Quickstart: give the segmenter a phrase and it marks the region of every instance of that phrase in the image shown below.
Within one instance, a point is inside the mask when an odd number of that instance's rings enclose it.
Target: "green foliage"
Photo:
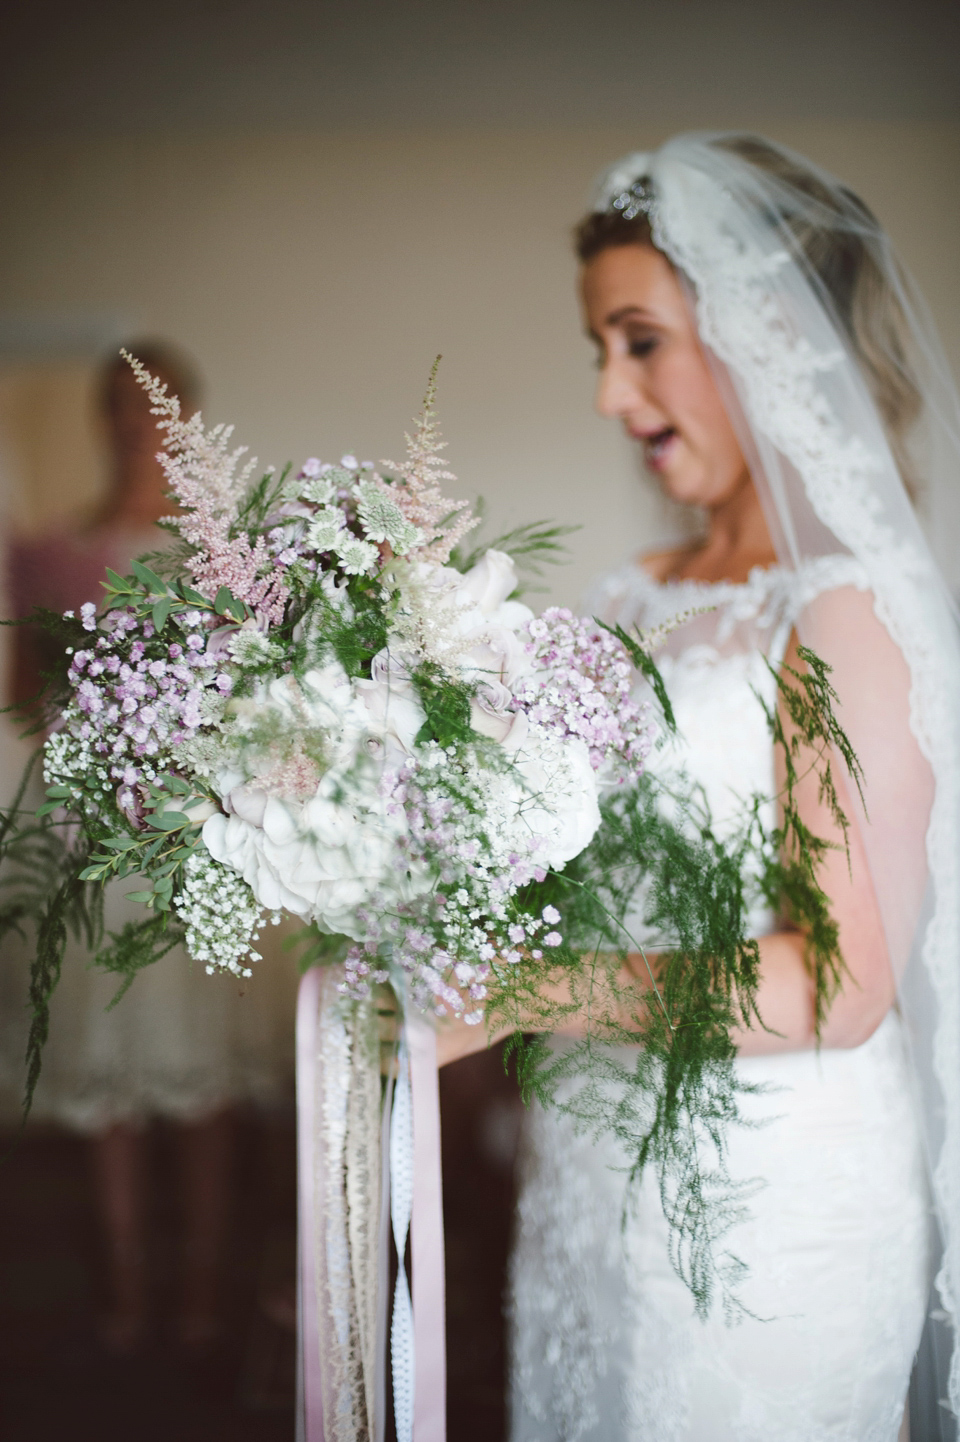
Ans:
[[[762,901],[803,930],[816,991],[818,1028],[844,975],[837,930],[817,874],[828,844],[811,832],[800,817],[795,788],[812,766],[819,778],[820,794],[843,831],[846,825],[829,771],[831,747],[836,749],[860,786],[861,770],[834,713],[828,667],[803,650],[804,674],[786,667],[777,680],[782,712],[766,709],[774,744],[786,757],[781,824],[767,834],[760,820],[765,797],[747,798],[739,824],[722,839],[716,834],[703,792],[680,774],[668,780],[646,776],[602,802],[602,825],[588,850],[518,898],[522,909],[538,913],[549,903],[561,911],[564,942],[547,964],[496,967],[487,1010],[488,1025],[514,1029],[509,1047],[524,1093],[567,1113],[577,1127],[596,1137],[616,1137],[632,1184],[652,1166],[669,1227],[672,1263],[691,1291],[702,1316],[718,1298],[728,1318],[742,1311],[737,1292],[743,1265],[724,1245],[728,1231],[745,1215],[756,1181],[730,1177],[725,1157],[729,1127],[745,1124],[740,1103],[752,1089],[735,1068],[737,1031],[765,1025],[757,1006],[760,966],[758,942],[748,934],[751,909]],[[550,1047],[542,1034],[560,1031],[575,1018],[586,1021],[586,1035]]]
[[[48,729],[72,695],[68,679],[70,651],[83,645],[89,638],[80,620],[40,607],[34,607],[27,618],[0,621],[0,626],[26,627],[40,663],[41,686],[37,693],[22,703],[1,708],[0,714],[10,714],[17,723],[23,723],[25,736],[37,735]]]
[[[349,677],[369,677],[372,658],[387,645],[387,619],[382,599],[378,591],[358,580],[350,589],[352,616],[328,604],[322,633]]]
[[[176,946],[183,943],[185,931],[179,924],[172,922],[168,913],[160,912],[139,921],[130,921],[124,924],[120,932],[109,932],[110,945],[101,948],[95,956],[94,965],[121,978],[121,985],[106,1009],[112,1010],[124,996],[141,970],[159,960]]]
[[[279,473],[273,470],[265,472],[250,488],[238,508],[237,517],[231,532],[235,535],[245,530],[252,545],[265,526],[271,514],[284,498],[287,482],[293,467],[288,462]]]
[[[81,877],[88,857],[84,840],[75,841],[49,814],[38,819],[22,806],[40,751],[29,760],[13,803],[0,812],[0,940],[14,932],[35,943],[29,982],[30,1023],[27,1042],[24,1117],[28,1115],[40,1072],[43,1049],[48,1035],[51,998],[58,982],[67,939],[72,933],[92,949],[102,933],[102,897],[99,889],[88,886]]]
[[[537,521],[516,527],[489,540],[478,541],[470,547],[458,546],[451,555],[449,564],[461,572],[466,572],[479,562],[485,551],[492,549],[504,552],[512,557],[521,581],[513,593],[513,599],[532,592],[546,589],[534,583],[542,577],[546,565],[563,564],[570,553],[563,539],[579,530],[580,526],[555,524],[545,521]],[[483,515],[483,503],[478,501],[474,514]]]
[[[171,618],[176,624],[188,611],[204,611],[231,618],[239,624],[254,614],[247,605],[234,597],[227,587],[221,587],[212,602],[180,577],[167,580],[142,561],[133,560],[132,574],[125,577],[106,567],[107,580],[101,583],[105,592],[104,603],[107,609],[129,607],[140,621],[151,620],[159,635]]]
[[[676,723],[671,703],[658,668],[648,651],[637,637],[630,636],[620,625],[610,625],[598,619],[598,624],[619,640],[626,650],[638,671],[649,681],[657,700],[667,727],[672,731],[676,731]]]
[[[781,822],[772,834],[764,882],[766,900],[805,935],[807,961],[815,986],[815,1023],[818,1040],[830,1005],[841,988],[846,970],[840,950],[837,925],[830,913],[829,902],[817,881],[817,871],[832,844],[812,833],[803,820],[795,797],[799,781],[812,770],[817,776],[819,802],[826,805],[846,845],[850,824],[842,809],[832,771],[831,752],[838,753],[863,802],[863,773],[857,758],[832,709],[837,696],[829,681],[830,667],[811,649],[798,645],[798,658],[807,669],[802,672],[787,664],[775,676],[781,708],[763,708],[783,762],[785,779],[781,798]]]
[[[201,823],[193,821],[188,812],[199,799],[193,787],[177,776],[166,774],[147,786],[142,830],[134,832],[125,826],[112,834],[106,825],[102,826],[79,879],[104,885],[111,879],[143,874],[146,886],[127,895],[156,912],[170,912],[183,866],[201,843]],[[66,788],[49,787],[47,794],[53,798],[41,812],[63,804],[60,795]],[[99,828],[91,827],[88,817],[88,830],[91,834]]]
[[[425,720],[416,737],[417,746],[433,739],[443,746],[456,745],[475,739],[471,724],[471,702],[474,689],[462,682],[452,682],[446,674],[436,663],[423,662],[411,676],[425,714]]]

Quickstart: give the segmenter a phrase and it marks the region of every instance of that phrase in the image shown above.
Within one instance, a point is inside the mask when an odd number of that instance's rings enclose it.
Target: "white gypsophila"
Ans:
[[[239,976],[249,977],[252,973],[246,961],[260,959],[252,944],[258,939],[264,918],[262,909],[246,883],[233,871],[219,863],[202,848],[198,848],[184,864],[182,890],[175,900],[175,908],[186,928],[186,944],[189,954],[204,965],[208,975],[222,969]]]
[[[374,480],[366,480],[358,484],[356,488],[358,499],[358,516],[368,539],[376,543],[388,542],[395,555],[403,555],[423,541],[423,532],[407,519],[400,508]]]
[[[44,745],[43,776],[47,784],[69,784],[75,782],[81,788],[88,777],[92,777],[102,782],[105,788],[110,784],[109,772],[102,756],[97,755],[94,748],[94,736],[86,739],[77,734],[84,716],[74,707],[67,707],[63,714],[64,726],[50,735]]]
[[[413,853],[430,857],[447,903],[422,925],[415,910],[397,913],[386,898],[374,898],[369,912],[376,919],[374,941],[388,942],[393,963],[409,976],[415,1001],[426,1010],[461,1015],[473,1025],[481,1020],[491,961],[520,962],[520,945],[554,947],[563,941],[557,931],[538,936],[544,925],[560,919],[552,908],[539,919],[517,912],[514,900],[518,888],[550,867],[561,867],[589,843],[600,821],[595,774],[585,744],[527,725],[525,717],[506,745],[499,765],[486,749],[447,747],[428,741],[397,775],[398,789],[409,807]],[[356,950],[349,955],[345,995],[364,995],[370,978],[377,980],[376,964]]]
[[[330,507],[318,512],[306,531],[306,544],[312,549],[319,552],[328,552],[335,548],[345,527],[345,518],[341,509]]]
[[[90,796],[97,793],[87,783],[96,782],[101,798],[116,791],[116,779],[111,773],[111,764],[119,750],[116,744],[108,757],[96,749],[101,734],[94,730],[86,737],[81,734],[85,717],[75,706],[68,706],[62,713],[63,726],[49,736],[44,744],[43,779],[47,785],[72,785],[77,793],[85,790]],[[155,781],[174,759],[168,751],[159,749],[155,755],[138,757],[138,766],[144,780],[148,782]]]
[[[259,901],[270,910],[287,909],[331,931],[357,937],[362,929],[356,912],[384,887],[399,898],[409,898],[429,882],[398,863],[398,841],[405,831],[404,817],[389,811],[382,792],[384,738],[393,721],[389,709],[367,706],[361,692],[336,661],[307,672],[299,684],[288,675],[260,685],[252,701],[241,703],[261,735],[270,726],[284,742],[274,758],[260,746],[244,746],[242,728],[231,737],[232,757],[212,778],[225,810],[206,821],[202,838],[213,857],[243,876]],[[324,756],[288,745],[285,739],[299,735],[321,738]]]

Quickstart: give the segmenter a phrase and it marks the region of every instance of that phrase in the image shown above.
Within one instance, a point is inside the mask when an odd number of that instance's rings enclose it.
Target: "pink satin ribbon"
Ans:
[[[410,1004],[405,1024],[410,1061],[414,1148],[414,1187],[411,1225],[412,1289],[415,1347],[414,1442],[446,1442],[445,1294],[440,1121],[436,1033],[422,1015]]]
[[[405,1025],[409,1054],[413,1120],[414,1186],[411,1224],[412,1286],[415,1344],[414,1442],[446,1442],[445,1291],[439,1096],[435,1031],[411,1005]],[[305,974],[299,989],[296,1030],[298,1137],[300,1363],[302,1383],[302,1429],[297,1429],[304,1442],[324,1442],[322,1382],[317,1305],[316,1243],[318,1206],[322,1204],[322,1181],[318,1197],[316,1126],[318,1071],[324,1061],[317,1053],[318,1012],[321,974],[314,967]]]
[[[322,1385],[317,1308],[316,1245],[316,1134],[317,1022],[320,988],[320,972],[314,968],[305,973],[299,988],[296,1024],[296,1081],[298,1128],[299,1336],[302,1422],[297,1434],[307,1442],[324,1442]]]

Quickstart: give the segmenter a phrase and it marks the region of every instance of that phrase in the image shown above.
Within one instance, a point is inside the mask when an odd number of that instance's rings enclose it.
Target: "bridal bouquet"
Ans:
[[[99,966],[121,977],[120,997],[139,971],[180,942],[208,970],[249,976],[263,924],[292,913],[314,937],[314,959],[337,959],[341,1005],[364,1008],[375,987],[389,983],[404,1006],[510,1030],[524,1089],[565,1107],[585,1130],[615,1133],[635,1178],[653,1164],[675,1241],[674,1261],[705,1311],[718,1282],[728,1303],[737,1266],[716,1249],[738,1212],[738,1189],[725,1172],[723,1132],[739,1115],[733,1029],[757,1023],[758,950],[747,919],[757,897],[806,930],[820,1016],[842,979],[842,957],[816,869],[826,845],[805,829],[793,798],[796,778],[812,765],[840,817],[828,759],[838,749],[856,776],[856,761],[834,717],[826,666],[804,651],[805,672],[777,677],[782,711],[768,717],[787,775],[776,830],[763,830],[761,797],[744,798],[742,824],[719,838],[698,789],[685,784],[682,767],[652,775],[644,763],[674,720],[646,638],[551,607],[538,617],[517,599],[515,552],[557,549],[555,527],[523,527],[496,547],[466,555],[462,542],[476,522],[466,502],[448,499],[434,404],[435,371],[404,461],[376,466],[349,456],[255,476],[227,429],[180,418],[178,400],[128,356],[159,417],[163,463],[178,512],[164,523],[172,545],[134,564],[130,577],[107,572],[104,599],[56,619],[68,661],[42,756],[48,798],[35,817],[22,813],[23,792],[0,818],[0,930],[35,926],[26,1098],[33,1095],[68,928],[84,934]],[[144,914],[103,941],[102,887],[127,877]],[[580,1040],[554,1051],[541,1038],[574,1017],[590,1019]],[[642,961],[640,975],[624,970],[628,952]]]
[[[449,565],[454,549],[475,522],[464,503],[444,498],[432,382],[405,460],[386,475],[350,456],[251,481],[227,430],[180,419],[178,403],[131,358],[165,430],[164,466],[181,513],[168,522],[182,546],[155,569],[138,561],[128,579],[108,572],[104,603],[82,606],[69,666],[70,697],[44,751],[48,806],[72,813],[93,845],[81,882],[135,876],[147,915],[116,942],[117,965],[135,966],[178,925],[191,955],[208,969],[249,975],[261,926],[289,911],[324,932],[350,938],[343,989],[354,996],[401,970],[419,1007],[480,1021],[492,972],[561,945],[556,908],[526,909],[519,894],[582,852],[600,825],[599,793],[640,773],[653,736],[649,708],[630,701],[630,660],[620,640],[555,609],[539,619],[513,598],[518,576],[510,555],[489,549],[464,571]]]

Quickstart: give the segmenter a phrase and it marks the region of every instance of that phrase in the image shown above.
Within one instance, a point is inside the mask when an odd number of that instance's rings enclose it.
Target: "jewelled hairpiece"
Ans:
[[[649,216],[654,212],[656,205],[656,195],[649,177],[639,177],[626,188],[620,191],[609,200],[607,208],[621,213],[624,219],[633,220],[642,214]]]

